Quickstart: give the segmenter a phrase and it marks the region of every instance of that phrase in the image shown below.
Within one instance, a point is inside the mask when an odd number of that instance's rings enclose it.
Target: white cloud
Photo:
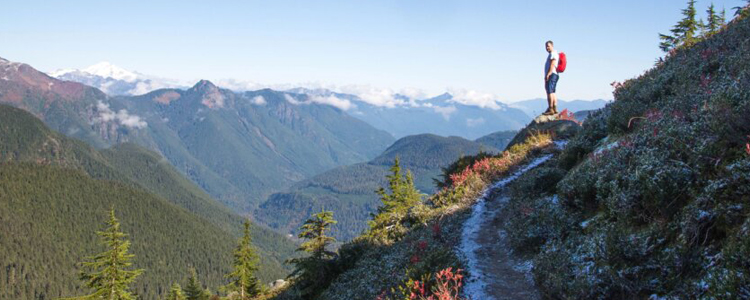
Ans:
[[[383,107],[393,108],[407,103],[394,97],[395,93],[389,89],[376,88],[368,85],[347,85],[338,89],[344,93],[357,95],[363,102],[373,105]]]
[[[133,95],[142,95],[158,89],[167,88],[172,88],[178,86],[170,83],[150,80],[145,81],[138,81],[134,87],[126,93]]]
[[[345,111],[350,109],[355,106],[349,100],[340,98],[333,95],[328,96],[313,96],[310,98],[312,102],[329,105],[333,106]]]
[[[220,87],[235,91],[250,91],[263,89],[269,86],[255,82],[251,81],[238,80],[232,79],[220,79],[215,82],[216,85]]]
[[[255,105],[265,105],[267,102],[264,98],[263,96],[259,95],[251,99],[251,103]]]
[[[465,105],[476,106],[483,108],[488,108],[496,110],[504,109],[504,105],[500,103],[495,95],[488,93],[481,92],[473,90],[459,89],[447,89],[452,96],[451,101]]]
[[[284,94],[284,98],[290,103],[296,105],[302,104],[302,102],[295,99],[290,95],[288,94]]]
[[[456,111],[458,109],[454,106],[441,107],[439,106],[433,106],[432,108],[434,109],[436,113],[440,113],[447,122],[450,118],[450,115]]]
[[[429,97],[428,96],[428,95],[424,90],[416,88],[404,88],[399,91],[399,94],[403,95],[411,99],[418,100],[422,100]]]
[[[476,119],[468,118],[466,121],[468,127],[473,127],[478,126],[485,123],[485,119],[481,117]]]
[[[132,115],[127,112],[127,110],[123,109],[117,112],[112,111],[108,104],[103,103],[102,101],[98,101],[97,106],[98,116],[94,118],[95,122],[105,123],[107,122],[114,121],[118,123],[127,127],[136,128],[145,128],[148,124],[144,121],[142,121],[140,117],[136,115]]]

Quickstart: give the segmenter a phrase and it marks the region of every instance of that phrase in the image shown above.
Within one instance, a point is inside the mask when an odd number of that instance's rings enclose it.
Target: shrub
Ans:
[[[563,209],[559,204],[556,196],[549,196],[532,199],[524,198],[512,198],[507,208],[509,210],[508,217],[505,221],[505,227],[510,244],[518,253],[538,253],[542,245],[553,239],[563,239],[568,236],[571,232],[578,229],[576,219],[566,212]]]
[[[566,170],[570,170],[581,161],[590,153],[595,149],[596,144],[607,136],[606,127],[606,121],[610,113],[609,108],[603,108],[591,114],[583,125],[581,132],[570,140],[562,152],[559,157],[559,166]]]

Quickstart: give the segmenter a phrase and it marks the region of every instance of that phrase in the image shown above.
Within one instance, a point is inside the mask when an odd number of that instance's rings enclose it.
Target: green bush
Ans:
[[[607,131],[606,122],[610,114],[610,109],[604,108],[592,113],[583,125],[579,134],[572,138],[570,140],[562,152],[559,157],[559,166],[566,170],[570,170],[581,161],[590,153],[594,150],[596,145],[607,136]]]

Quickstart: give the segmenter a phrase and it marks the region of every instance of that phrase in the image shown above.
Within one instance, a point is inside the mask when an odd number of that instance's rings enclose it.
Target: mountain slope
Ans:
[[[214,287],[224,283],[223,275],[229,270],[232,250],[240,233],[242,218],[230,212],[180,175],[165,160],[154,153],[130,144],[98,152],[83,142],[70,139],[52,131],[27,112],[4,105],[0,105],[0,212],[0,227],[4,233],[0,238],[0,264],[7,272],[0,272],[0,298],[27,299],[78,295],[75,264],[99,250],[95,231],[103,226],[107,209],[114,206],[126,232],[130,234],[137,265],[148,270],[136,284],[139,294],[153,299],[172,283],[184,277],[188,266],[195,266],[204,281]],[[294,251],[295,246],[282,236],[264,228],[254,227],[253,236],[261,257],[260,276],[264,282],[283,277],[286,271],[280,263]]]
[[[499,149],[505,149],[506,147],[513,139],[518,132],[516,131],[498,131],[479,138],[475,140],[475,142]]]
[[[0,58],[0,103],[7,104],[27,110],[42,120],[51,127],[65,134],[85,141],[97,147],[104,147],[110,144],[99,135],[99,130],[105,130],[93,121],[95,115],[97,103],[106,99],[106,95],[99,90],[77,83],[58,80],[36,70],[25,64],[13,62]]]
[[[421,192],[431,194],[435,189],[433,179],[441,175],[441,168],[446,167],[461,156],[474,155],[481,151],[498,152],[498,150],[458,137],[442,137],[430,134],[402,137],[377,157],[368,162],[339,167],[297,183],[288,191],[271,195],[254,213],[255,219],[283,232],[296,232],[300,224],[314,212],[322,208],[333,211],[338,224],[333,228],[333,235],[340,240],[347,240],[359,234],[366,226],[366,222],[380,204],[379,196],[374,192],[379,188],[387,185],[386,176],[396,157],[399,157],[402,169],[407,169],[413,173],[415,185]]]
[[[149,145],[163,153],[175,166],[212,195],[231,207],[240,210],[250,209],[272,192],[288,187],[294,182],[337,166],[371,159],[393,139],[389,135],[347,115],[334,107],[309,103],[304,95],[297,95],[268,90],[263,90],[238,94],[218,88],[208,81],[202,81],[186,91],[176,90],[160,90],[138,97],[119,97],[112,99],[112,106],[118,109],[126,109],[143,117],[149,124],[147,138],[135,139],[136,143]]]
[[[742,299],[750,296],[750,266],[747,262],[750,249],[750,136],[750,53],[747,48],[750,37],[750,18],[737,18],[720,31],[689,47],[680,47],[668,55],[664,61],[638,77],[625,82],[615,90],[615,101],[588,117],[581,132],[568,143],[557,164],[519,180],[509,204],[513,208],[506,223],[511,229],[508,236],[516,251],[526,253],[533,258],[533,275],[544,296],[559,298],[662,298],[689,299]]]

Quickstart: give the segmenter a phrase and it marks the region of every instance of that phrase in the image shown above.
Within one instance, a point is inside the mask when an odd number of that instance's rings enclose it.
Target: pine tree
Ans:
[[[197,273],[195,269],[191,267],[189,271],[190,272],[190,276],[184,290],[186,298],[186,300],[207,300],[210,298],[210,294],[207,290],[202,288],[202,284],[200,282],[197,277]]]
[[[171,288],[165,300],[186,300],[186,297],[182,290],[180,285],[176,283],[174,283]]]
[[[422,201],[421,195],[414,185],[412,175],[409,170],[405,176],[401,174],[400,160],[396,158],[393,165],[389,170],[393,173],[387,176],[389,184],[390,195],[386,189],[381,187],[376,193],[380,195],[382,204],[377,210],[377,214],[374,214],[372,220],[368,222],[370,228],[367,235],[382,242],[386,242],[397,239],[405,232],[405,228],[402,223],[405,219],[410,209]]]
[[[258,257],[251,243],[250,228],[250,224],[247,219],[244,224],[244,236],[240,239],[239,244],[234,253],[234,262],[233,271],[225,277],[232,279],[230,283],[227,287],[228,290],[237,292],[242,300],[249,299],[256,296],[260,293],[261,286],[258,280],[255,276],[255,272],[257,271]]]
[[[107,223],[109,227],[104,231],[96,232],[102,239],[102,243],[106,246],[108,250],[94,256],[88,257],[91,261],[82,263],[83,270],[81,271],[80,279],[84,281],[85,286],[95,290],[94,292],[83,298],[96,299],[123,300],[134,299],[133,295],[129,291],[129,286],[143,271],[143,269],[127,270],[132,264],[133,254],[128,254],[128,249],[130,245],[129,241],[125,239],[127,235],[120,230],[120,224],[115,216],[114,207],[110,211],[110,217]]]
[[[326,249],[331,243],[335,242],[335,238],[326,235],[326,231],[328,231],[332,225],[338,223],[333,218],[333,212],[329,211],[321,210],[321,212],[313,215],[301,227],[302,231],[297,237],[307,240],[296,250],[302,252],[306,252],[310,256],[291,259],[286,262],[295,265],[295,269],[288,277],[294,277],[302,293],[308,296],[313,295],[327,286],[331,278],[327,276],[330,266],[329,262],[334,258],[336,254]]]
[[[668,35],[660,34],[660,38],[662,41],[659,46],[662,51],[667,52],[673,49],[683,46],[690,46],[697,42],[698,38],[696,34],[700,24],[696,19],[695,0],[689,0],[687,8],[682,10],[684,18],[671,29],[672,35]]]
[[[725,23],[725,13],[722,9],[722,14],[718,14],[715,9],[713,2],[706,11],[707,15],[707,19],[708,21],[704,29],[704,35],[711,35],[717,33]]]

